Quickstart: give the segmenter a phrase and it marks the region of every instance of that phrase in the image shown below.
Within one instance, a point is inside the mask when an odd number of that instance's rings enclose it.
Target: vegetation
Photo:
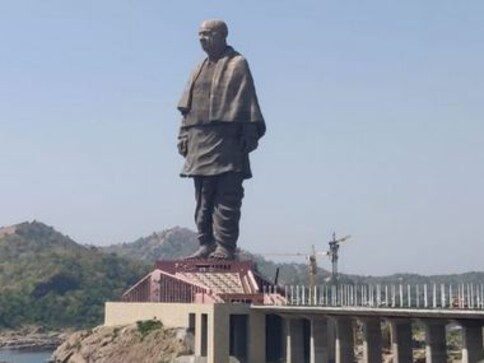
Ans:
[[[6,233],[0,232],[0,328],[17,328],[23,324],[39,324],[50,328],[94,326],[102,322],[104,303],[109,300],[119,300],[121,293],[135,282],[151,268],[147,263],[121,258],[113,254],[106,254],[93,247],[86,247],[76,243],[68,237],[57,232],[52,228],[38,222],[20,224]]]
[[[141,340],[143,340],[145,336],[147,336],[151,331],[161,329],[163,326],[162,322],[158,320],[147,320],[143,321],[138,321],[136,322],[137,328],[141,335]]]

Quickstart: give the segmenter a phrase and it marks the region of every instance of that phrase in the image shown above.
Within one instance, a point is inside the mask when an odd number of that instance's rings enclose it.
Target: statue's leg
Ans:
[[[213,220],[214,198],[217,182],[216,177],[206,176],[198,176],[194,178],[196,204],[195,211],[195,221],[198,233],[197,237],[200,243],[200,248],[191,255],[186,258],[190,259],[205,258],[215,250],[215,242],[213,232]]]
[[[241,205],[244,194],[244,190],[242,185],[243,181],[243,176],[239,173],[226,173],[218,176],[218,181],[214,199],[213,230],[217,248],[214,253],[209,256],[213,258],[233,259],[235,253],[239,231],[239,224],[241,213]]]

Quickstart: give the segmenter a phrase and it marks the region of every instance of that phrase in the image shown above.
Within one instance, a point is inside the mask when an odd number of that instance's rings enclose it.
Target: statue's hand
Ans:
[[[178,141],[177,146],[179,154],[183,156],[184,157],[186,157],[188,150],[188,142],[187,138],[180,138]]]
[[[245,135],[241,137],[241,144],[242,152],[245,153],[249,153],[255,150],[258,146],[258,138],[251,135]]]

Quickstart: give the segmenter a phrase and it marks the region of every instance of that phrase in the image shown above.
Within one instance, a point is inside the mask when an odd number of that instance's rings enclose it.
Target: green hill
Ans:
[[[195,251],[198,246],[198,241],[194,232],[188,229],[180,227],[175,227],[159,232],[155,232],[149,236],[140,238],[134,242],[128,243],[117,244],[102,248],[103,252],[114,253],[119,256],[133,258],[152,263],[158,260],[165,259],[165,260],[178,259],[185,257]]]
[[[17,327],[23,324],[40,324],[50,327],[77,327],[92,326],[102,322],[104,304],[105,300],[117,300],[123,291],[151,269],[151,265],[140,261],[136,261],[101,252],[96,248],[79,245],[68,237],[41,223],[34,221],[0,229],[0,327]]]

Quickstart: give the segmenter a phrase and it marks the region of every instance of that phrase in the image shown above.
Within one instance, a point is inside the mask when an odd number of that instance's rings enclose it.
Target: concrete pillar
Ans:
[[[447,357],[446,334],[445,328],[446,322],[439,320],[424,320],[425,329],[426,349],[425,347],[426,363],[447,363]]]
[[[390,320],[391,334],[392,345],[393,363],[413,363],[412,337],[411,321],[404,319],[401,320],[394,319]]]
[[[304,362],[303,333],[303,320],[295,318],[286,318],[285,321],[286,345],[286,363],[299,363]]]
[[[354,363],[354,349],[353,328],[352,319],[347,317],[335,317],[336,325],[335,361],[337,363]]]
[[[335,348],[336,350],[336,322],[334,318],[328,318],[327,320],[328,334],[328,359],[329,363],[335,363],[336,357]]]
[[[328,350],[328,326],[327,319],[321,318],[311,318],[310,322],[311,326],[310,335],[310,363],[329,363]]]
[[[482,323],[478,322],[461,322],[462,330],[462,346],[463,344],[462,352],[462,363],[472,363],[479,362],[483,359],[484,355],[483,346],[483,340]]]
[[[248,362],[261,363],[265,363],[266,333],[266,318],[265,314],[251,311],[249,318],[249,357]]]
[[[363,363],[382,363],[382,343],[381,322],[379,318],[368,318],[362,319],[363,331]]]
[[[196,313],[195,324],[195,330],[194,334],[195,344],[195,356],[203,356],[202,351],[202,346],[203,342],[202,342],[204,334],[206,335],[208,333],[203,331],[202,322],[202,314],[200,313]]]
[[[208,346],[207,363],[214,363],[229,362],[230,334],[229,335],[230,327],[230,317],[228,311],[223,304],[214,304],[213,312],[209,318],[208,331]]]

